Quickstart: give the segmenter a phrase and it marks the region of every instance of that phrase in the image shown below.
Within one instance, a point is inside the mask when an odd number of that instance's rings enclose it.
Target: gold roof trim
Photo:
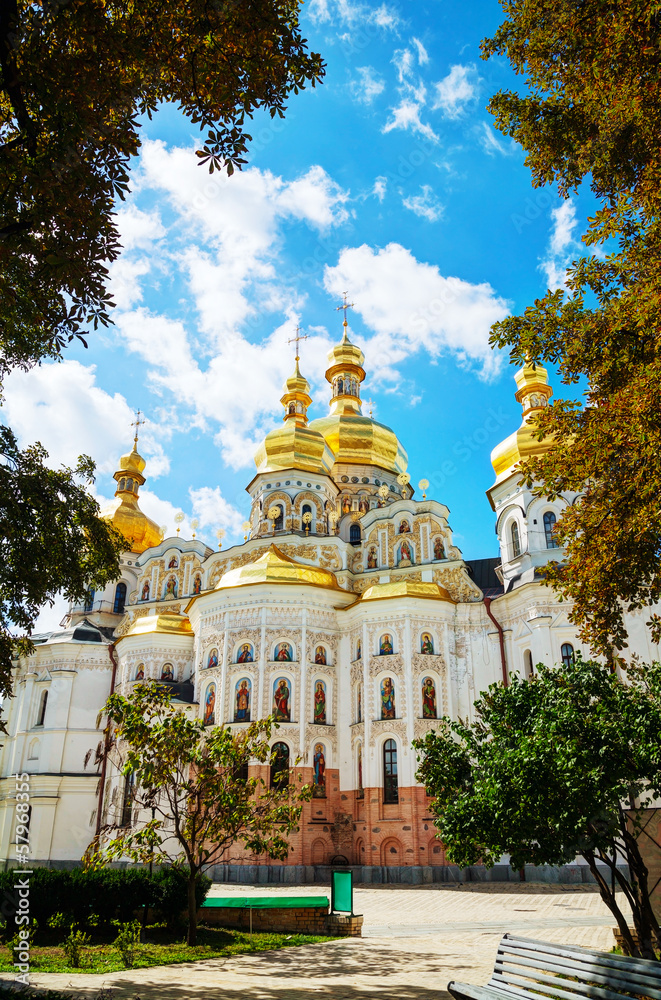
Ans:
[[[334,573],[325,569],[297,562],[284,554],[275,544],[271,544],[267,551],[254,561],[225,573],[216,586],[216,590],[227,589],[254,584],[268,583],[281,584],[304,584],[322,587],[329,589],[341,590]]]
[[[367,588],[361,595],[360,601],[368,601],[407,597],[414,597],[418,598],[444,601],[454,604],[456,603],[447,590],[438,584],[430,581],[412,581],[404,579],[386,583],[374,584]]]
[[[171,634],[181,634],[185,635],[192,634],[192,626],[187,616],[174,613],[165,613],[163,614],[152,614],[139,617],[132,622],[127,631],[118,641],[127,637],[154,633]]]

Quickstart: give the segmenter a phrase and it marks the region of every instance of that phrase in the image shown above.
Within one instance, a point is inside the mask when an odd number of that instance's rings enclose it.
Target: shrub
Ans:
[[[76,924],[71,924],[69,934],[62,945],[65,954],[71,965],[75,968],[80,968],[83,950],[90,942],[90,936],[81,930],[76,930]]]
[[[117,921],[114,922],[118,929],[118,933],[117,937],[113,943],[120,953],[123,963],[126,968],[132,968],[134,964],[137,950],[140,940],[140,936],[141,926],[139,921],[135,920],[130,922],[124,923]]]

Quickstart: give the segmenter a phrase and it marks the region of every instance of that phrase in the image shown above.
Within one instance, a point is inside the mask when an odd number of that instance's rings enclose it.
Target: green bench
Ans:
[[[541,1000],[548,998],[567,1000],[590,998],[596,1000],[628,1000],[632,997],[641,997],[647,1000],[661,1000],[661,963],[649,960],[635,959],[569,945],[558,945],[505,934],[500,943],[491,979],[485,988],[451,981],[448,985],[448,992],[457,1000]]]
[[[272,909],[294,909],[310,907],[329,907],[329,898],[324,896],[278,897],[273,896],[263,897],[248,897],[232,896],[230,897],[215,897],[205,900],[201,908],[229,908]]]

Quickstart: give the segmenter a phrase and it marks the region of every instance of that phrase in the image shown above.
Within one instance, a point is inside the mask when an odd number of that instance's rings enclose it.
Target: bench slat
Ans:
[[[488,987],[475,986],[467,984],[450,981],[447,986],[448,991],[455,1000],[502,1000],[504,998],[517,996],[515,995],[506,993],[501,990],[495,990]]]
[[[541,985],[544,989],[542,995],[550,995],[560,997],[568,997],[574,1000],[578,997],[595,998],[595,1000],[628,1000],[625,994],[585,982],[581,983],[539,973],[529,976],[524,972],[515,971],[506,973],[497,979],[493,976],[488,985],[499,987],[501,983],[509,988],[513,986],[525,989],[527,996],[539,995],[539,990],[534,994],[530,991]]]
[[[655,984],[661,985],[661,969],[657,976],[626,972],[620,968],[615,969],[609,968],[600,963],[592,961],[583,963],[579,966],[576,960],[554,956],[545,961],[539,958],[540,952],[529,951],[522,949],[498,949],[494,971],[502,970],[509,966],[522,966],[543,971],[557,972],[561,974],[579,977],[589,983],[600,984],[614,987],[620,985],[628,989],[635,986],[643,988],[650,1000],[661,1000],[661,991],[653,988]]]
[[[611,968],[628,973],[637,973],[649,977],[654,984],[661,985],[661,963],[646,959],[633,958],[606,953],[570,945],[557,946],[542,941],[515,936],[508,933],[502,939],[498,948],[503,950],[511,948],[564,957],[584,963],[588,962],[591,958],[604,968]]]

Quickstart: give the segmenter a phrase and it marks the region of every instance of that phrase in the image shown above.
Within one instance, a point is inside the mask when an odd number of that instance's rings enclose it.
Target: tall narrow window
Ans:
[[[270,788],[278,788],[286,787],[289,783],[289,748],[287,744],[283,742],[276,742],[272,749],[272,759],[270,771]]]
[[[568,667],[572,665],[574,661],[574,649],[571,643],[564,643],[561,647],[561,654],[562,662],[564,666]]]
[[[87,592],[85,599],[84,606],[84,612],[91,612],[94,606],[95,592],[94,588],[90,588]]]
[[[524,671],[526,679],[530,679],[534,674],[534,668],[533,663],[532,654],[530,650],[526,650],[524,653]]]
[[[116,587],[114,601],[113,612],[116,614],[124,614],[127,592],[127,585],[123,582],[119,582]]]
[[[397,757],[397,749],[395,740],[389,739],[384,744],[383,752],[384,784],[384,803],[398,803],[398,798]]]
[[[277,505],[278,515],[274,523],[274,530],[279,531],[283,530],[284,526],[284,514],[282,505]]]
[[[359,524],[353,523],[350,527],[350,537],[349,539],[350,543],[355,545],[360,544],[361,540],[361,529]]]
[[[521,550],[519,530],[518,523],[514,520],[511,525],[511,529],[512,557],[515,558],[521,554]]]
[[[37,721],[37,726],[43,726],[44,724],[45,717],[48,700],[48,691],[44,691],[42,695],[39,710]]]
[[[121,826],[129,826],[131,825],[135,777],[133,772],[130,772],[125,779],[122,807]]]
[[[554,532],[556,521],[556,515],[551,511],[547,511],[544,515],[543,521],[544,525],[546,548],[554,548],[558,547],[558,543],[555,537]]]

